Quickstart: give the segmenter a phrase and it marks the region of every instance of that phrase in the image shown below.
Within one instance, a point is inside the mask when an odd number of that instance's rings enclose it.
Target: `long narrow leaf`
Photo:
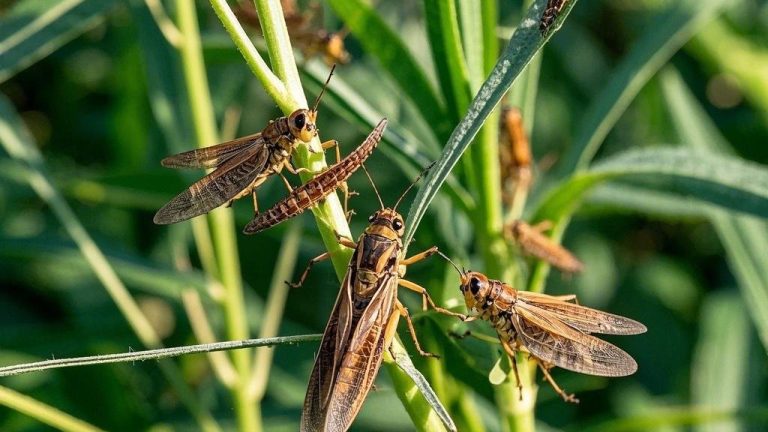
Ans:
[[[703,200],[725,208],[764,217],[768,216],[768,167],[739,159],[675,148],[654,147],[637,151],[629,151],[601,162],[585,173],[577,175],[552,191],[539,208],[534,220],[559,220],[571,214],[584,196],[594,187],[604,182],[623,178],[644,179],[651,179],[668,188],[675,188],[676,192]]]
[[[738,281],[744,300],[764,347],[768,352],[768,274],[765,270],[768,266],[768,223],[750,217],[734,216],[719,212],[710,212],[711,219],[726,250],[728,262]],[[675,126],[684,141],[693,147],[720,153],[732,154],[733,152],[726,140],[722,137],[676,73],[670,71],[662,76],[662,82]]]
[[[367,3],[360,0],[328,0],[330,4],[338,16],[342,19],[353,35],[357,37],[367,52],[379,60],[384,68],[399,85],[404,92],[404,96],[408,97],[417,108],[427,123],[436,131],[444,131],[437,133],[438,137],[450,128],[451,124],[447,116],[443,101],[441,101],[425,73],[417,63],[403,41],[381,18]]]
[[[15,74],[50,54],[63,45],[99,23],[116,2],[115,0],[72,0],[66,1],[49,0],[33,2],[20,2],[15,9],[0,19],[0,84]]]
[[[555,31],[548,33],[547,37],[542,38],[538,28],[538,21],[544,2],[539,1],[530,7],[520,26],[516,30],[494,68],[471,103],[466,115],[453,131],[440,158],[429,172],[410,209],[406,224],[407,229],[404,239],[404,244],[408,245],[428,207],[450,172],[474,138],[487,118],[517,77]],[[564,20],[577,2],[577,0],[566,3],[561,15]]]
[[[732,0],[683,0],[671,3],[669,9],[655,18],[646,28],[645,32],[619,66],[601,93],[593,100],[576,132],[574,142],[564,156],[560,171],[563,177],[585,168],[593,158],[608,133],[638,93],[652,76],[663,66],[676,51]]]

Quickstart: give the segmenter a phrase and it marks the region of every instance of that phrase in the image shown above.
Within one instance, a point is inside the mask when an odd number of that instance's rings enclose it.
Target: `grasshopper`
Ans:
[[[337,188],[342,187],[346,181],[365,161],[372,153],[380,141],[388,120],[383,118],[358,148],[342,160],[303,185],[294,189],[289,196],[280,201],[267,211],[258,214],[244,229],[244,234],[254,234],[269,228],[297,215],[326,197]]]
[[[281,172],[283,168],[294,174],[308,170],[303,168],[294,169],[289,158],[299,142],[309,143],[318,133],[316,125],[317,108],[324,91],[333,73],[333,68],[323,89],[316,100],[312,109],[298,109],[286,117],[281,117],[271,121],[261,132],[209,147],[188,151],[167,157],[161,161],[162,166],[174,168],[214,168],[214,171],[197,181],[166,204],[156,213],[153,220],[157,224],[170,224],[180,222],[206,213],[226,203],[230,205],[234,201],[252,193],[255,213],[258,213],[258,204],[255,191],[271,174],[279,174],[290,191],[292,188]],[[336,145],[335,141],[322,142],[322,148],[326,149]]]
[[[347,64],[350,60],[350,55],[346,49],[344,40],[348,33],[346,29],[334,32],[329,31],[322,27],[322,5],[318,2],[314,1],[300,11],[301,7],[297,5],[295,0],[281,0],[281,5],[288,33],[294,45],[300,49],[305,60],[319,54],[327,65],[340,64]],[[237,17],[245,24],[261,32],[261,27],[257,11],[252,0],[240,0],[234,10]]]
[[[546,222],[532,226],[521,220],[517,220],[504,227],[504,233],[506,237],[513,239],[516,244],[525,252],[537,258],[545,261],[564,272],[571,273],[578,273],[582,271],[584,267],[583,263],[564,247],[542,234],[541,231],[545,230],[550,224]]]
[[[388,348],[395,334],[399,318],[404,317],[419,354],[431,356],[420,348],[408,310],[397,300],[397,287],[401,286],[422,294],[424,309],[428,303],[437,310],[448,315],[464,317],[436,306],[423,287],[403,278],[408,265],[418,262],[437,252],[437,248],[433,247],[409,258],[404,258],[402,239],[404,232],[403,218],[396,210],[398,204],[413,185],[412,183],[392,208],[383,207],[368,218],[370,223],[356,242],[344,237],[339,238],[340,244],[355,249],[330,318],[327,324],[311,375],[305,399],[301,422],[301,431],[346,431],[358,413],[373,383],[381,364],[383,351]],[[302,283],[313,263],[329,257],[327,253],[310,261],[299,282]]]
[[[600,376],[615,377],[631,375],[637,370],[637,363],[630,355],[613,345],[591,335],[593,333],[619,335],[631,335],[644,333],[647,329],[644,325],[631,319],[582,306],[575,303],[576,295],[556,296],[517,290],[501,281],[491,279],[479,272],[458,270],[461,280],[460,288],[468,309],[472,314],[465,322],[479,318],[490,322],[495,329],[502,346],[511,359],[518,386],[522,390],[515,360],[517,351],[530,352],[530,357],[536,361],[544,377],[558,394],[567,402],[578,402],[574,395],[568,394],[557,385],[548,370],[555,366],[581,373]]]

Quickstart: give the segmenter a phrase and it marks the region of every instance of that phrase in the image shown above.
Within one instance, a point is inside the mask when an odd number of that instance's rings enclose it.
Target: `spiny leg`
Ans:
[[[412,256],[408,258],[403,259],[400,264],[406,266],[410,265],[423,260],[438,252],[437,246],[434,246],[422,252]]]
[[[535,231],[542,233],[548,231],[553,228],[553,224],[550,220],[545,220],[540,222],[530,227]]]
[[[450,316],[457,317],[463,321],[467,321],[468,317],[463,314],[454,312],[436,305],[429,295],[425,288],[413,282],[403,279],[399,279],[398,284],[403,287],[409,289],[422,295],[422,309],[427,311],[427,305],[431,306],[437,312]]]
[[[427,357],[432,357],[439,358],[439,356],[435,354],[427,352],[422,349],[417,337],[414,326],[407,308],[400,303],[397,299],[395,303],[395,308],[399,311],[400,315],[405,318],[410,333],[416,348],[420,355]]]
[[[258,215],[259,213],[258,203],[257,196],[255,188],[251,193],[253,202],[254,211],[254,215]]]
[[[301,286],[304,282],[310,271],[313,266],[318,262],[326,260],[330,258],[330,253],[326,252],[311,259],[310,259],[298,282],[294,283],[285,281],[287,284],[293,288],[297,288]]]
[[[579,401],[574,394],[567,394],[554,380],[550,374],[547,366],[543,364],[541,360],[535,359],[544,377],[558,394],[567,402],[574,403],[579,403]]]
[[[312,171],[306,168],[300,167],[302,168],[294,168],[291,163],[290,160],[286,159],[283,163],[284,167],[290,172],[295,175],[297,175],[304,172],[311,173],[312,173]]]
[[[502,340],[502,346],[508,355],[511,361],[513,370],[517,384],[519,392],[519,397],[521,401],[523,398],[523,387],[520,378],[517,365],[516,357],[516,353],[508,343]]]
[[[293,191],[293,189],[286,177],[284,176],[282,172],[278,172],[279,176],[280,176],[289,192],[290,193],[294,192]]]

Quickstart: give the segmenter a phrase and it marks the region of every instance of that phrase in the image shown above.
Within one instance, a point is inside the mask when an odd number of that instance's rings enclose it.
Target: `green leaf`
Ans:
[[[380,151],[394,161],[407,176],[414,176],[423,170],[437,156],[437,148],[427,147],[425,152],[419,149],[419,145],[424,146],[424,142],[420,141],[410,130],[400,125],[395,121],[390,120],[382,140],[386,145],[379,146]],[[333,83],[326,90],[323,103],[330,107],[336,113],[347,120],[358,125],[362,131],[369,131],[385,116],[372,106],[358,93],[350,87],[340,78],[334,77]],[[474,200],[467,190],[451,175],[447,181],[448,189],[447,193],[452,199],[454,205],[466,212],[474,207]],[[308,87],[319,92],[326,78],[325,73],[321,68],[309,65],[302,71]]]
[[[727,209],[768,217],[768,168],[745,160],[677,148],[655,147],[646,149],[629,151],[602,161],[586,172],[575,176],[551,191],[537,212],[534,220],[560,220],[573,212],[586,194],[599,184],[612,180],[629,179],[648,181],[652,180],[655,185],[663,186],[668,193],[672,190],[684,196],[688,195]]]
[[[47,0],[32,2],[21,2],[6,15],[0,19],[0,84],[14,75],[55,51],[60,47],[99,23],[116,2],[115,0],[72,0],[68,1]]]
[[[469,72],[462,45],[462,36],[459,30],[458,13],[455,2],[451,0],[424,0],[424,8],[427,31],[440,85],[448,107],[447,111],[451,118],[451,124],[455,124],[465,112],[471,97],[469,83]],[[445,130],[438,133],[438,137],[444,138],[449,131]],[[471,46],[482,54],[482,45],[476,46]],[[466,9],[472,7],[466,2],[462,7]],[[465,29],[466,33],[473,29]]]
[[[622,61],[603,90],[590,105],[576,131],[574,141],[565,154],[560,169],[561,175],[566,176],[578,170],[585,169],[596,153],[608,133],[647,82],[671,57],[676,51],[732,0],[684,0],[672,3],[666,12],[655,17],[653,21],[644,27],[648,30],[638,39],[632,50]]]
[[[407,218],[404,245],[409,244],[430,203],[434,198],[450,172],[475,137],[485,121],[514,81],[544,44],[556,31],[551,32],[543,39],[538,28],[538,20],[543,2],[531,6],[521,24],[516,30],[494,68],[471,103],[467,113],[452,133],[440,158],[426,176],[424,184],[415,197]],[[577,2],[573,1],[566,3],[561,15],[564,20]]]
[[[426,121],[433,129],[438,137],[443,136],[451,126],[450,121],[446,114],[445,108],[427,77],[425,73],[418,64],[404,42],[382,19],[369,5],[361,0],[329,0],[330,5],[367,52],[379,60],[383,67],[399,85],[402,90],[402,94],[407,95]]]
[[[754,218],[728,215],[722,212],[712,211],[710,215],[713,224],[726,250],[728,262],[737,280],[745,303],[764,347],[768,352],[768,274],[765,270],[768,266],[768,223]],[[662,87],[665,92],[674,123],[682,139],[697,149],[705,149],[715,152],[734,153],[729,144],[719,133],[696,100],[685,86],[677,73],[671,70],[662,75]]]
[[[434,391],[424,377],[415,367],[411,361],[408,353],[397,338],[394,338],[387,353],[392,355],[394,362],[385,362],[397,391],[398,397],[403,398],[407,396],[408,400],[401,401],[419,430],[445,430],[456,431],[456,426],[439,400]],[[413,398],[418,397],[415,390],[424,398],[422,402]],[[409,388],[415,386],[414,390]]]
[[[727,293],[715,293],[707,298],[703,306],[699,321],[700,325],[699,337],[694,353],[691,369],[691,398],[695,405],[723,410],[738,410],[746,405],[747,388],[750,382],[755,382],[750,377],[760,373],[754,368],[761,360],[757,359],[750,368],[750,343],[753,339],[749,321],[746,315],[742,313],[745,305],[733,290]],[[696,429],[702,432],[713,431],[734,431],[742,430],[739,424],[732,422],[703,425]]]

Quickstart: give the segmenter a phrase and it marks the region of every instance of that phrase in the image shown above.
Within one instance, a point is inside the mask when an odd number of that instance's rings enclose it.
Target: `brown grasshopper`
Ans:
[[[333,32],[322,27],[322,5],[318,2],[313,2],[301,11],[295,0],[280,0],[287,29],[293,44],[301,50],[305,60],[317,55],[321,56],[324,62],[330,66],[336,64],[347,64],[350,60],[350,56],[345,47],[344,40],[348,32],[344,30]],[[261,32],[261,27],[257,11],[252,0],[240,0],[234,9],[235,15],[245,24]]]
[[[333,68],[312,109],[298,109],[288,116],[272,120],[261,132],[209,147],[189,151],[170,156],[161,161],[162,166],[176,168],[214,168],[214,171],[197,181],[162,207],[155,215],[153,220],[157,224],[172,224],[204,214],[224,204],[252,194],[255,212],[258,213],[258,205],[255,191],[271,174],[279,174],[290,191],[291,186],[282,174],[283,167],[294,174],[307,170],[302,168],[294,169],[289,158],[299,142],[309,143],[317,134],[316,120],[317,108],[323,93],[333,73]],[[328,141],[322,144],[322,148],[327,149],[336,145],[335,141]]]
[[[401,286],[417,292],[423,296],[424,307],[429,304],[443,313],[464,317],[436,306],[424,288],[403,278],[407,266],[422,260],[438,251],[435,246],[409,258],[404,258],[402,239],[404,232],[403,218],[395,209],[412,184],[401,196],[393,208],[383,207],[368,218],[370,223],[356,243],[349,238],[339,238],[341,244],[355,249],[330,318],[326,327],[310,378],[301,419],[301,431],[346,431],[358,413],[373,383],[381,364],[383,351],[388,348],[395,333],[400,316],[404,317],[417,349],[423,355],[432,355],[421,350],[408,310],[397,300],[397,287]],[[300,279],[299,284],[304,280],[312,264],[329,256],[324,254],[312,260]]]
[[[515,205],[519,199],[524,201],[532,182],[532,156],[529,141],[524,129],[522,114],[518,108],[503,108],[501,118],[501,128],[504,132],[499,149],[499,155],[501,174],[502,197],[507,205]],[[514,183],[514,187],[510,187],[509,183]]]
[[[550,225],[546,222],[532,226],[521,220],[517,220],[504,227],[504,233],[507,238],[511,238],[520,247],[522,251],[548,263],[567,273],[578,273],[582,271],[584,267],[583,263],[579,260],[567,249],[541,233],[544,230]]]
[[[316,176],[311,180],[295,189],[286,197],[268,210],[257,215],[244,229],[244,234],[254,234],[278,224],[297,215],[326,197],[337,188],[342,187],[346,181],[365,161],[372,153],[380,141],[388,120],[383,118],[358,148],[342,160]]]
[[[615,377],[631,375],[637,370],[637,363],[627,353],[613,345],[591,335],[591,333],[621,335],[643,334],[647,329],[644,325],[631,319],[582,306],[571,302],[577,300],[575,295],[554,296],[526,291],[519,291],[501,281],[493,280],[478,272],[460,270],[454,265],[461,277],[460,289],[471,316],[467,321],[479,318],[491,322],[505,351],[510,356],[518,386],[522,390],[515,360],[515,353],[521,351],[530,353],[530,357],[536,361],[545,378],[559,395],[567,402],[579,402],[576,398],[561,389],[549,373],[549,369],[555,366],[581,373],[600,376]]]

